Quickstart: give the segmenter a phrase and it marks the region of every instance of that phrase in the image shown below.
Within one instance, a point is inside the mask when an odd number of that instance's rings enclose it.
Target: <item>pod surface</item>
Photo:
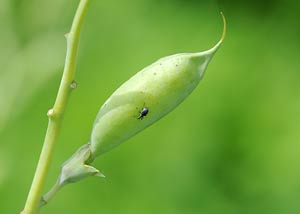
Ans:
[[[226,26],[224,17],[223,16],[224,25],[223,34],[221,40],[211,49],[203,52],[193,53],[187,53],[177,54],[162,58],[137,73],[117,89],[107,100],[100,109],[94,123],[90,142],[92,155],[95,157],[108,151],[155,122],[171,111],[183,101],[196,87],[200,81],[210,60],[221,44],[225,35]],[[141,118],[141,112],[143,108],[147,108],[147,114]]]

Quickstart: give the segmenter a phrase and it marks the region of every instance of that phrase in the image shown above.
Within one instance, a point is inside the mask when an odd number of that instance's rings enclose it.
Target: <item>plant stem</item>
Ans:
[[[49,110],[47,114],[49,118],[48,126],[45,137],[43,146],[38,163],[36,170],[26,202],[24,210],[21,212],[24,214],[33,214],[37,213],[37,209],[39,204],[41,200],[41,196],[50,164],[55,144],[57,140],[66,106],[70,96],[72,89],[76,88],[76,82],[74,82],[75,68],[77,52],[78,48],[79,36],[82,25],[83,19],[86,13],[90,0],[80,0],[80,2],[75,15],[70,32],[66,34],[67,44],[67,50],[64,69],[62,78],[56,99],[53,108]]]
[[[42,200],[38,208],[38,209],[43,206],[47,204],[56,194],[63,186],[58,183],[60,182],[56,182],[54,186],[51,188],[49,192],[42,197]]]

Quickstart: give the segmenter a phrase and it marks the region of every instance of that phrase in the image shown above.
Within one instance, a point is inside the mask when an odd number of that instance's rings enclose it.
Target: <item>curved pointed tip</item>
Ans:
[[[226,25],[226,19],[223,13],[224,12],[220,12],[221,15],[223,20],[223,32],[221,37],[220,42],[223,42],[224,38],[225,38],[227,26]]]
[[[224,15],[223,12],[220,12],[221,16],[222,16],[223,24],[223,30],[222,35],[220,39],[214,47],[213,47],[209,50],[207,51],[214,53],[216,52],[219,47],[220,47],[224,40],[226,35],[227,26],[226,24],[226,20]]]

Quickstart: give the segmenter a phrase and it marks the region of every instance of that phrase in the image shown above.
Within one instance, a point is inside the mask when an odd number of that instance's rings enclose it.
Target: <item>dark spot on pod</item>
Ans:
[[[140,113],[138,119],[142,120],[149,112],[149,109],[147,107],[143,107],[143,109],[138,113]]]

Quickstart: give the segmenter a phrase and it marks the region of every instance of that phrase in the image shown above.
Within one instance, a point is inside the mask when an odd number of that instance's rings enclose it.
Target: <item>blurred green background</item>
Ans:
[[[69,103],[49,174],[45,191],[55,182],[62,163],[81,145],[88,141],[94,119],[100,106],[117,87],[139,70],[161,57],[175,53],[203,51],[211,47],[219,40],[222,30],[222,21],[218,11],[223,11],[227,19],[228,29],[225,41],[211,62],[204,78],[199,86],[186,101],[166,117],[120,146],[96,160],[94,165],[106,175],[105,179],[91,178],[65,187],[41,213],[45,214],[58,213],[153,214],[182,214],[186,213],[227,214],[296,214],[300,213],[300,60],[299,56],[300,44],[300,0],[239,1],[235,0],[209,1],[185,0],[139,0],[107,1],[92,1],[85,20],[81,38],[76,77],[79,87],[73,94]],[[19,213],[23,208],[32,179],[41,148],[47,124],[46,112],[53,105],[62,72],[66,47],[63,35],[69,30],[78,1],[62,0],[0,0],[0,205],[0,213]]]

